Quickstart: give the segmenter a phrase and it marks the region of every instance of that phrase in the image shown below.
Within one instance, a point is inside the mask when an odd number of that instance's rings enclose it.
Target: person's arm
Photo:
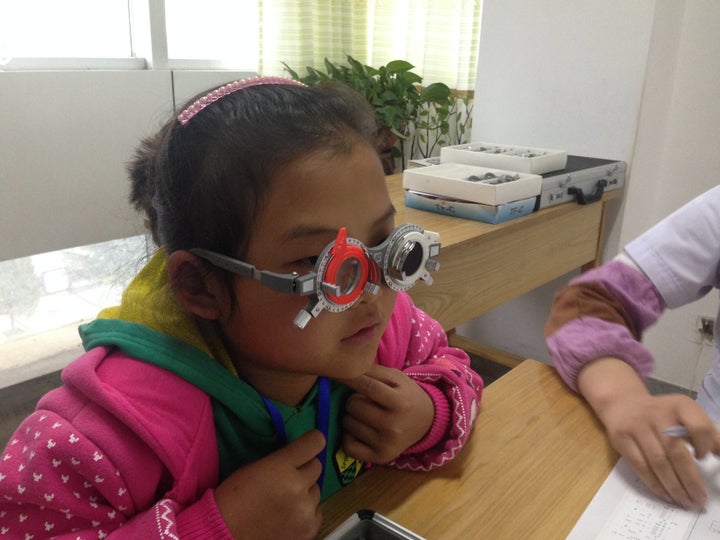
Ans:
[[[125,467],[139,467],[147,478],[147,486],[160,483],[163,472],[162,463],[141,445],[134,445],[136,452],[124,455],[125,462],[117,462],[95,441],[92,433],[85,433],[59,413],[39,409],[25,420],[10,439],[0,459],[0,525],[12,538],[35,537],[75,538],[82,536],[117,538],[170,538],[191,531],[196,535],[182,536],[190,538],[230,538],[229,532],[211,495],[203,497],[189,505],[181,504],[169,493],[153,501],[158,495],[147,490],[141,492],[126,481],[123,471]],[[122,445],[127,450],[134,446],[125,444],[132,435],[118,431],[118,441],[102,441],[110,449]]]
[[[686,507],[703,505],[706,494],[693,459],[683,439],[671,437],[662,432],[670,426],[680,424],[687,428],[697,457],[720,450],[720,436],[708,417],[691,398],[681,395],[651,396],[643,380],[653,367],[652,355],[640,343],[643,331],[658,319],[664,308],[664,302],[652,283],[638,268],[620,259],[584,274],[556,295],[546,327],[547,344],[558,372],[570,386],[583,395],[605,427],[613,447],[627,459],[640,478],[658,495]]]
[[[545,328],[546,344],[558,373],[571,388],[577,391],[577,377],[586,364],[599,358],[608,357],[620,358],[629,364],[643,379],[649,375],[654,366],[653,357],[640,341],[645,330],[657,321],[665,308],[663,300],[653,285],[642,272],[619,260],[615,260],[581,274],[555,294]]]
[[[376,447],[381,449],[383,441],[390,441],[398,431],[407,434],[391,449],[385,449],[382,455],[391,459],[378,462],[388,463],[394,467],[415,470],[427,470],[440,466],[454,457],[465,443],[470,433],[478,411],[483,385],[481,377],[471,369],[468,355],[462,350],[448,346],[447,337],[439,323],[414,306],[408,295],[400,294],[392,320],[381,345],[378,357],[381,364],[360,379],[349,383],[357,393],[348,400],[348,409],[354,419],[349,427],[352,435],[362,436],[369,424],[373,433],[378,433]],[[355,412],[353,400],[366,405],[373,400],[380,406],[371,411],[369,406]],[[380,415],[378,410],[384,410],[386,414]],[[369,394],[384,396],[379,399]]]
[[[478,414],[483,388],[482,378],[470,366],[470,359],[465,351],[448,345],[447,335],[439,323],[421,310],[413,307],[412,319],[414,323],[404,365],[402,371],[426,391],[435,403],[436,415],[433,425],[424,438],[406,450],[392,464],[400,468],[427,470],[439,466],[455,457],[467,440]]]

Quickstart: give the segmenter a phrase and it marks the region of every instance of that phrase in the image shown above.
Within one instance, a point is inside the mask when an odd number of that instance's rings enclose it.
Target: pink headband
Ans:
[[[299,86],[307,86],[299,81],[287,78],[268,76],[259,76],[251,78],[232,82],[222,86],[212,91],[194,102],[180,114],[177,118],[180,124],[184,125],[188,123],[190,119],[207,106],[223,97],[242,89],[254,86],[270,84],[287,84]]]

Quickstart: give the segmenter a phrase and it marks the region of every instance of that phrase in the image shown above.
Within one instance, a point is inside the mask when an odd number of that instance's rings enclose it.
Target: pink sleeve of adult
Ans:
[[[602,357],[613,357],[623,359],[644,378],[651,372],[654,362],[650,353],[641,343],[642,333],[658,319],[665,307],[664,301],[650,280],[640,271],[620,261],[613,261],[585,273],[573,280],[555,296],[545,328],[546,343],[558,373],[572,389],[577,390],[577,376],[587,363]]]

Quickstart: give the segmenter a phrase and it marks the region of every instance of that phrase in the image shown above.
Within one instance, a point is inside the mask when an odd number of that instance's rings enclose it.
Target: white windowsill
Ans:
[[[13,359],[12,365],[3,365],[0,369],[0,389],[51,373],[62,369],[84,352],[81,343],[77,328],[80,324],[75,324],[36,334],[6,343],[0,345],[0,357]]]

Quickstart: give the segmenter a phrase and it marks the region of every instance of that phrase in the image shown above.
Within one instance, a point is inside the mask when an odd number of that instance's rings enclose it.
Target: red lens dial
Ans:
[[[329,284],[338,286],[340,290],[340,295],[326,294],[329,300],[339,305],[345,305],[354,302],[362,293],[368,278],[369,268],[369,262],[364,249],[358,245],[348,244],[346,228],[342,227],[329,253],[330,259],[324,272],[323,281]]]

